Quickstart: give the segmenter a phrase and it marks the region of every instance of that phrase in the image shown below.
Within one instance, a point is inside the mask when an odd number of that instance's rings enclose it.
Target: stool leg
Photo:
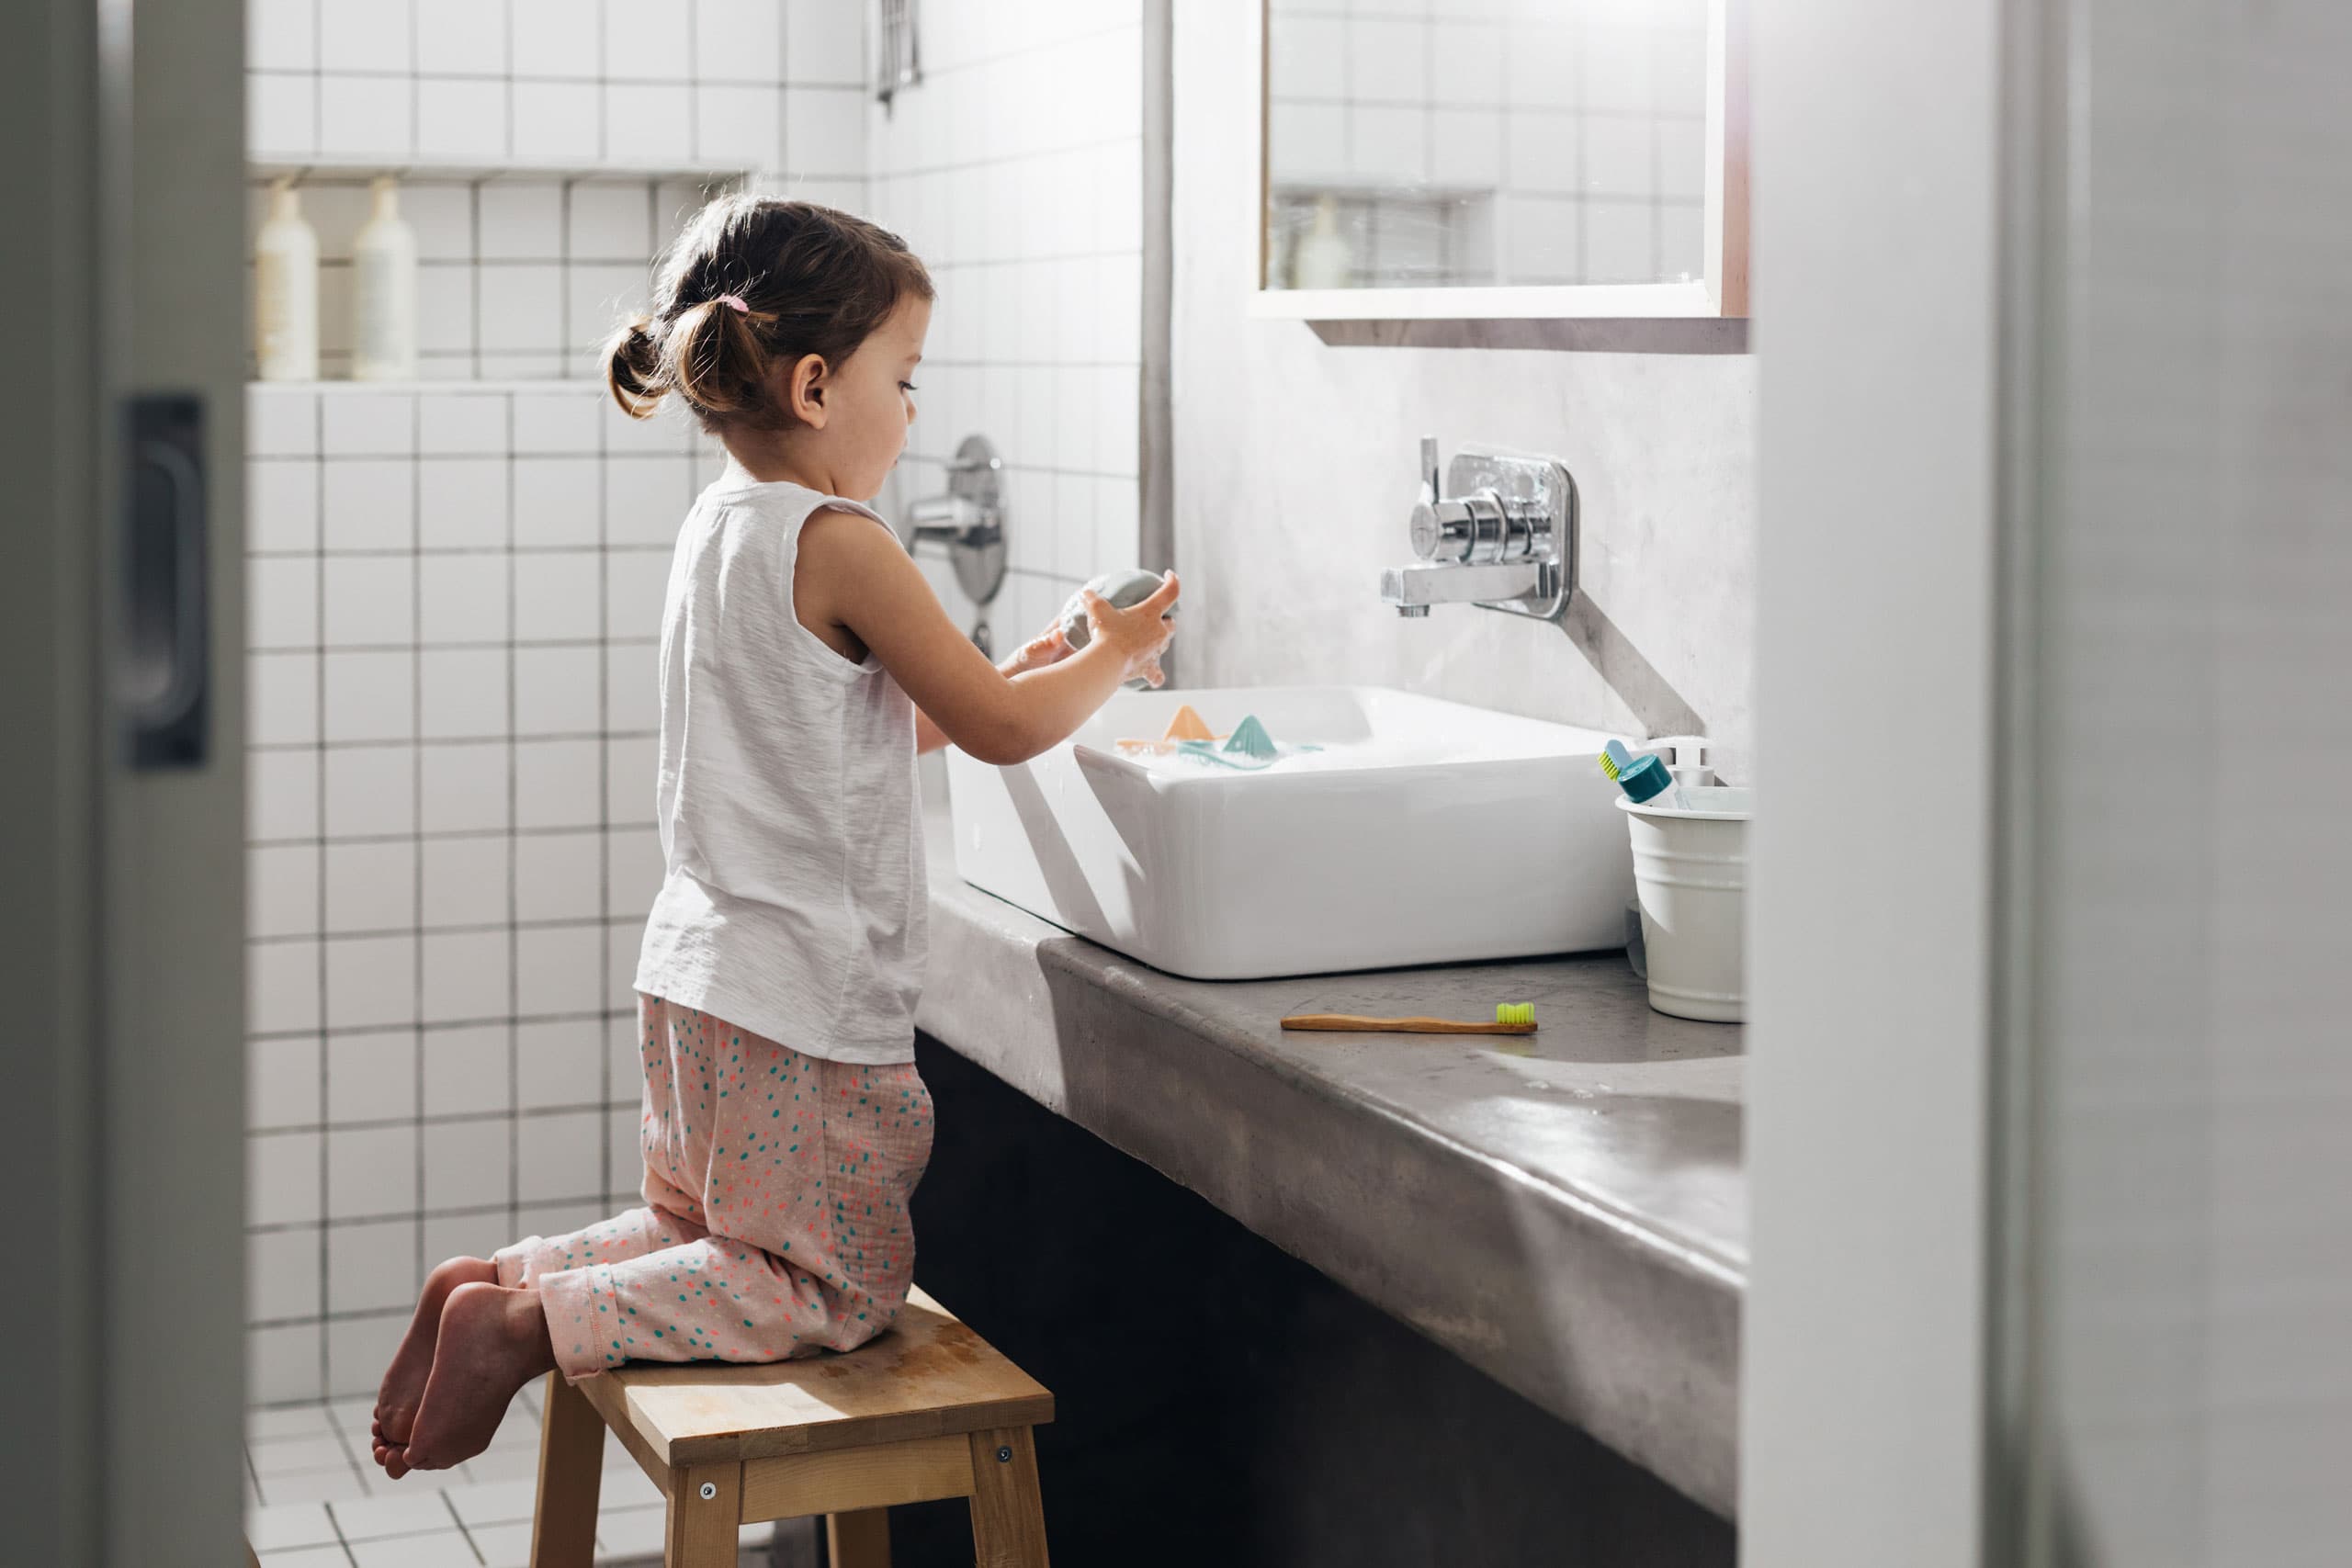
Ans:
[[[544,1409],[536,1510],[530,1560],[531,1568],[589,1568],[594,1561],[605,1423],[584,1394],[558,1372],[548,1374],[543,1395]]]
[[[741,1463],[734,1462],[673,1469],[666,1520],[665,1568],[733,1568],[737,1561],[741,1514]]]
[[[1032,1430],[1024,1427],[972,1433],[969,1441],[975,1487],[969,1503],[978,1568],[1048,1568],[1047,1550]]]
[[[890,1568],[890,1550],[887,1507],[828,1515],[826,1521],[830,1568]]]

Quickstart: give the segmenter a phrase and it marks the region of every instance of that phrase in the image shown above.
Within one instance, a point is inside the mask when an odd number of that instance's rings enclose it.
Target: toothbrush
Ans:
[[[1493,1022],[1467,1022],[1423,1017],[1378,1018],[1342,1014],[1302,1014],[1282,1018],[1281,1028],[1291,1031],[1473,1034],[1531,1034],[1537,1031],[1532,1004],[1498,1004]]]
[[[1599,760],[1601,772],[1638,805],[1666,794],[1666,805],[1675,809],[1691,809],[1679,784],[1659,758],[1650,753],[1635,758],[1622,741],[1610,739]]]

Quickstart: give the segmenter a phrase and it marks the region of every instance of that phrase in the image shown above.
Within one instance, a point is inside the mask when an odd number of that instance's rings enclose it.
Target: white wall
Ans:
[[[945,489],[944,465],[967,434],[987,434],[1007,465],[1009,578],[989,615],[1000,652],[1041,628],[1082,580],[1137,562],[1141,476],[1143,26],[1139,0],[1024,0],[1021,5],[923,6],[923,82],[871,111],[871,217],[901,233],[929,265],[938,288],[910,446],[885,501],[889,507]],[[920,557],[951,613],[968,626],[977,613],[931,547]]]
[[[1743,778],[1748,751],[1755,559],[1754,470],[1756,361],[1747,357],[1326,347],[1303,322],[1253,320],[1244,313],[1256,266],[1258,196],[1257,7],[1247,0],[1204,0],[1176,13],[1173,386],[1177,554],[1188,591],[1182,654],[1187,684],[1355,682],[1393,684],[1530,715],[1639,734],[1672,732],[1695,720],[1718,739],[1726,773]],[[1606,623],[1577,622],[1610,672],[1562,629],[1460,607],[1406,622],[1377,603],[1379,570],[1411,558],[1404,526],[1418,487],[1417,440],[1424,432],[1457,443],[1503,444],[1562,457],[1582,495],[1584,586]]]

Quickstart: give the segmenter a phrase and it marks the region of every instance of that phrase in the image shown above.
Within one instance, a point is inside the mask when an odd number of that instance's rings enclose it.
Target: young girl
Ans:
[[[673,554],[662,632],[659,817],[668,872],[648,923],[638,970],[645,1205],[567,1236],[523,1239],[489,1258],[456,1258],[434,1269],[379,1393],[374,1455],[391,1475],[453,1465],[483,1450],[518,1388],[553,1368],[574,1381],[630,1359],[763,1361],[858,1346],[892,1324],[910,1286],[913,1249],[906,1204],[930,1155],[932,1102],[913,1066],[913,1014],[924,964],[926,894],[914,757],[949,742],[989,762],[1017,763],[1066,739],[1130,677],[1158,682],[1177,581],[1125,611],[1089,595],[1090,642],[1074,654],[1055,629],[994,667],[956,630],[895,535],[861,499],[875,496],[903,449],[933,292],[924,267],[897,237],[854,217],[807,203],[737,197],[713,202],[693,220],[662,266],[652,311],[616,335],[606,367],[613,396],[638,418],[674,393],[726,446],[729,466],[687,514]]]

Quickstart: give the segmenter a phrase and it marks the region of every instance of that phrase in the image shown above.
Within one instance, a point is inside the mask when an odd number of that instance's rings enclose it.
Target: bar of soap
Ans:
[[[1163,585],[1160,574],[1136,570],[1099,575],[1085,585],[1116,607],[1129,607],[1143,601]],[[1063,608],[1060,626],[1072,649],[1083,648],[1091,638],[1091,626],[1082,592],[1073,593]]]
[[[1164,580],[1160,574],[1136,569],[1097,576],[1085,585],[1116,607],[1127,607],[1136,604],[1159,590]],[[1072,595],[1063,608],[1060,624],[1066,640],[1073,651],[1084,648],[1091,638],[1083,592]],[[1136,679],[1126,683],[1132,688],[1147,687],[1148,682]]]

